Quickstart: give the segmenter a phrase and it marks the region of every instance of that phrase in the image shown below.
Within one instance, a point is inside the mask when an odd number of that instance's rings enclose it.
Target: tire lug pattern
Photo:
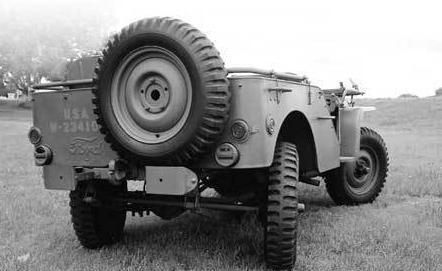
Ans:
[[[275,151],[273,162],[269,170],[269,175],[267,199],[267,217],[265,235],[265,249],[267,265],[273,269],[289,269],[293,267],[296,260],[297,228],[298,212],[297,206],[298,202],[297,191],[297,186],[299,174],[298,170],[299,160],[295,144],[284,142],[278,142]]]
[[[83,199],[87,184],[88,183],[82,182],[77,185],[76,190],[70,192],[69,196],[70,200],[69,204],[70,206],[71,219],[75,233],[82,246],[91,249],[96,249],[106,245],[110,245],[117,242],[122,236],[126,215],[126,211],[114,210],[108,208],[98,207],[94,207],[84,202]],[[118,187],[110,186],[108,183],[103,185],[97,185],[96,189],[103,193],[117,193],[119,189],[125,189],[125,186]]]
[[[152,162],[169,165],[173,161],[179,161],[183,165],[194,162],[213,146],[220,137],[229,118],[231,95],[228,85],[227,74],[224,63],[212,42],[201,32],[187,23],[168,17],[155,17],[137,21],[123,28],[120,33],[111,38],[102,52],[102,56],[98,61],[98,65],[95,71],[96,75],[94,79],[96,83],[96,89],[93,93],[95,97],[94,110],[103,134],[113,149],[126,159],[137,164],[144,164]],[[111,56],[118,52],[118,48],[124,44],[132,37],[139,34],[147,33],[149,31],[157,32],[169,36],[183,44],[192,54],[197,63],[201,79],[201,90],[206,97],[203,112],[200,117],[200,126],[193,132],[194,136],[175,151],[166,157],[149,157],[134,153],[125,148],[123,143],[111,133],[112,125],[103,117],[105,105],[105,95],[110,95],[109,90],[104,87],[105,75],[109,73],[113,68],[110,63]],[[198,155],[189,155],[191,153]]]
[[[374,181],[375,185],[364,195],[358,197],[353,194],[346,188],[347,176],[343,166],[339,168],[326,173],[324,177],[328,193],[335,203],[339,205],[355,205],[373,202],[380,194],[385,184],[388,175],[389,159],[387,147],[382,137],[378,133],[371,129],[366,127],[361,127],[361,146],[369,144],[376,152],[380,161],[378,179]]]

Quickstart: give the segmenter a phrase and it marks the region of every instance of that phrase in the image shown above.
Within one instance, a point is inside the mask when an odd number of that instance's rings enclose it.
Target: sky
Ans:
[[[248,66],[292,72],[307,75],[313,84],[323,88],[338,87],[340,80],[350,87],[349,77],[367,92],[366,97],[396,97],[401,94],[410,93],[423,97],[433,95],[435,90],[442,86],[442,1],[398,1],[394,0],[348,1],[295,1],[275,0],[271,1],[227,0],[220,1],[180,0],[142,0],[108,1],[100,0],[90,7],[98,12],[110,12],[115,19],[115,23],[109,27],[109,31],[117,31],[122,27],[138,19],[156,16],[168,16],[178,18],[190,23],[202,31],[212,40],[219,51],[227,67]],[[62,1],[50,0],[43,0],[54,5],[65,5],[75,16],[76,8],[95,1],[73,0]],[[97,3],[101,2],[102,10],[96,9]],[[8,3],[27,2],[17,0]]]

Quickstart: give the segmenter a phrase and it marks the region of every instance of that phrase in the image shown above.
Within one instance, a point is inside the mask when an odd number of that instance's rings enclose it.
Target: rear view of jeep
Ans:
[[[255,212],[264,228],[264,250],[267,267],[274,269],[290,269],[295,265],[299,214],[306,208],[298,200],[298,182],[316,185],[323,179],[332,199],[338,204],[356,205],[374,201],[384,186],[388,169],[388,153],[383,139],[374,130],[359,126],[364,114],[373,108],[355,107],[353,96],[364,94],[355,84],[352,88],[322,89],[312,84],[306,76],[253,68],[226,68],[214,44],[196,28],[180,20],[169,18],[149,18],[132,23],[113,36],[99,55],[75,60],[68,65],[65,80],[42,84],[34,86],[33,126],[29,132],[29,139],[34,146],[35,164],[43,167],[44,184],[47,189],[68,190],[73,227],[80,243],[86,248],[93,249],[116,243],[122,236],[127,212],[151,212],[164,219],[173,219],[188,210],[210,209],[231,211],[236,213]],[[216,190],[220,197],[204,197],[201,193],[208,188]],[[143,189],[130,190],[127,184],[132,181],[142,183]]]

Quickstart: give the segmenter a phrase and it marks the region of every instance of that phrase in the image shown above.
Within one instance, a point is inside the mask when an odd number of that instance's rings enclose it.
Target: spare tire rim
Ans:
[[[156,144],[164,142],[178,134],[185,124],[190,112],[192,97],[192,89],[190,77],[184,65],[176,55],[164,48],[153,46],[145,46],[132,51],[121,61],[112,78],[111,91],[111,104],[115,117],[122,128],[129,136],[140,142],[150,144]]]
[[[357,160],[353,163],[349,164],[347,175],[347,182],[349,190],[353,193],[358,195],[362,195],[368,193],[373,187],[376,183],[378,176],[378,158],[376,154],[375,150],[370,147],[366,146],[361,146],[360,154]]]

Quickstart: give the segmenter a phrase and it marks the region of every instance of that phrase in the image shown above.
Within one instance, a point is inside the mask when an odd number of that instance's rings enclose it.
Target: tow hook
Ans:
[[[82,181],[97,180],[106,180],[111,184],[116,186],[121,185],[121,183],[127,179],[130,172],[129,167],[126,161],[121,159],[111,160],[108,165],[108,167],[91,168],[79,167],[74,167],[74,179],[78,182]]]

